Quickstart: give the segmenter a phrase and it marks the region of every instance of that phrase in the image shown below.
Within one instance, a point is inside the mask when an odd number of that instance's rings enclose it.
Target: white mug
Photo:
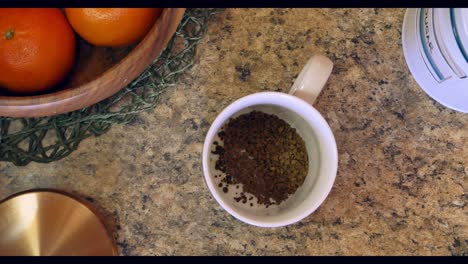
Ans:
[[[338,157],[336,142],[333,133],[326,121],[312,105],[323,88],[331,73],[333,64],[329,59],[321,55],[315,55],[308,62],[301,72],[288,94],[277,92],[261,92],[246,96],[236,101],[227,107],[220,113],[211,126],[205,139],[202,157],[205,180],[210,191],[218,203],[227,211],[236,218],[246,223],[263,227],[276,227],[288,225],[301,220],[316,210],[323,202],[331,190],[337,173]],[[292,126],[305,141],[309,163],[308,173],[301,187],[285,201],[278,205],[266,207],[261,205],[250,206],[250,200],[247,204],[235,202],[233,191],[226,193],[218,186],[222,177],[213,177],[222,173],[216,170],[214,165],[217,157],[213,153],[215,140],[222,145],[217,134],[220,130],[230,119],[254,110],[276,115]]]

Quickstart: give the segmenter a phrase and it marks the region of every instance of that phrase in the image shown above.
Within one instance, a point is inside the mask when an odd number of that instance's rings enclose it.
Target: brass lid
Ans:
[[[65,193],[49,190],[38,190],[19,193],[9,197],[0,203],[0,255],[19,256],[77,256],[116,255],[117,251],[103,223],[89,207],[77,199]]]

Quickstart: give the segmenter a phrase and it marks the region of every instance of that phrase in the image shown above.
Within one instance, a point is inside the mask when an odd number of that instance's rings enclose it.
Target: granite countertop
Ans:
[[[445,108],[428,97],[411,76],[405,63],[401,45],[401,28],[405,9],[228,9],[212,21],[206,36],[199,46],[196,64],[182,76],[177,85],[166,92],[154,112],[142,114],[131,125],[114,127],[105,135],[83,141],[78,150],[63,160],[49,164],[32,163],[24,167],[17,167],[9,163],[0,163],[0,198],[31,188],[55,188],[85,197],[99,210],[112,230],[121,255],[365,255],[468,255],[467,179],[468,175],[468,115]],[[333,74],[315,106],[329,123],[336,137],[339,153],[338,175],[330,195],[317,211],[299,223],[284,228],[266,229],[247,225],[233,218],[218,205],[205,185],[201,164],[202,145],[210,124],[224,107],[240,97],[259,91],[287,91],[304,64],[313,53],[324,53],[336,63]]]

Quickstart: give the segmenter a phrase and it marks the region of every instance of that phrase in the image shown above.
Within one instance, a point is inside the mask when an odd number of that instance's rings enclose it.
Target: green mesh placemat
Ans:
[[[158,102],[163,91],[169,87],[174,86],[179,76],[193,64],[196,50],[196,45],[202,38],[206,30],[209,19],[221,10],[217,9],[187,9],[185,14],[175,34],[162,54],[136,79],[125,88],[115,95],[90,107],[65,114],[41,118],[18,118],[0,117],[0,161],[7,161],[19,166],[25,165],[32,161],[44,163],[55,161],[65,157],[75,150],[83,139],[93,136],[100,136],[110,129],[113,124],[124,124],[130,122],[139,112],[152,110]]]

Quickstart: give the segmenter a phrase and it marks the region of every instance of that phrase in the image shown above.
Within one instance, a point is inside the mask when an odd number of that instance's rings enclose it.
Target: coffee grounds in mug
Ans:
[[[250,201],[252,197],[248,198],[249,194],[255,196],[259,203],[268,207],[274,204],[278,205],[285,200],[302,185],[308,172],[308,157],[304,141],[290,125],[276,116],[257,111],[252,112],[242,115],[230,120],[221,130],[218,135],[225,145],[221,146],[218,142],[214,142],[215,149],[212,153],[219,156],[214,167],[225,174],[219,185],[225,193],[232,191],[237,191],[235,201],[253,205]],[[228,188],[238,184],[243,184],[243,192],[233,188]]]

